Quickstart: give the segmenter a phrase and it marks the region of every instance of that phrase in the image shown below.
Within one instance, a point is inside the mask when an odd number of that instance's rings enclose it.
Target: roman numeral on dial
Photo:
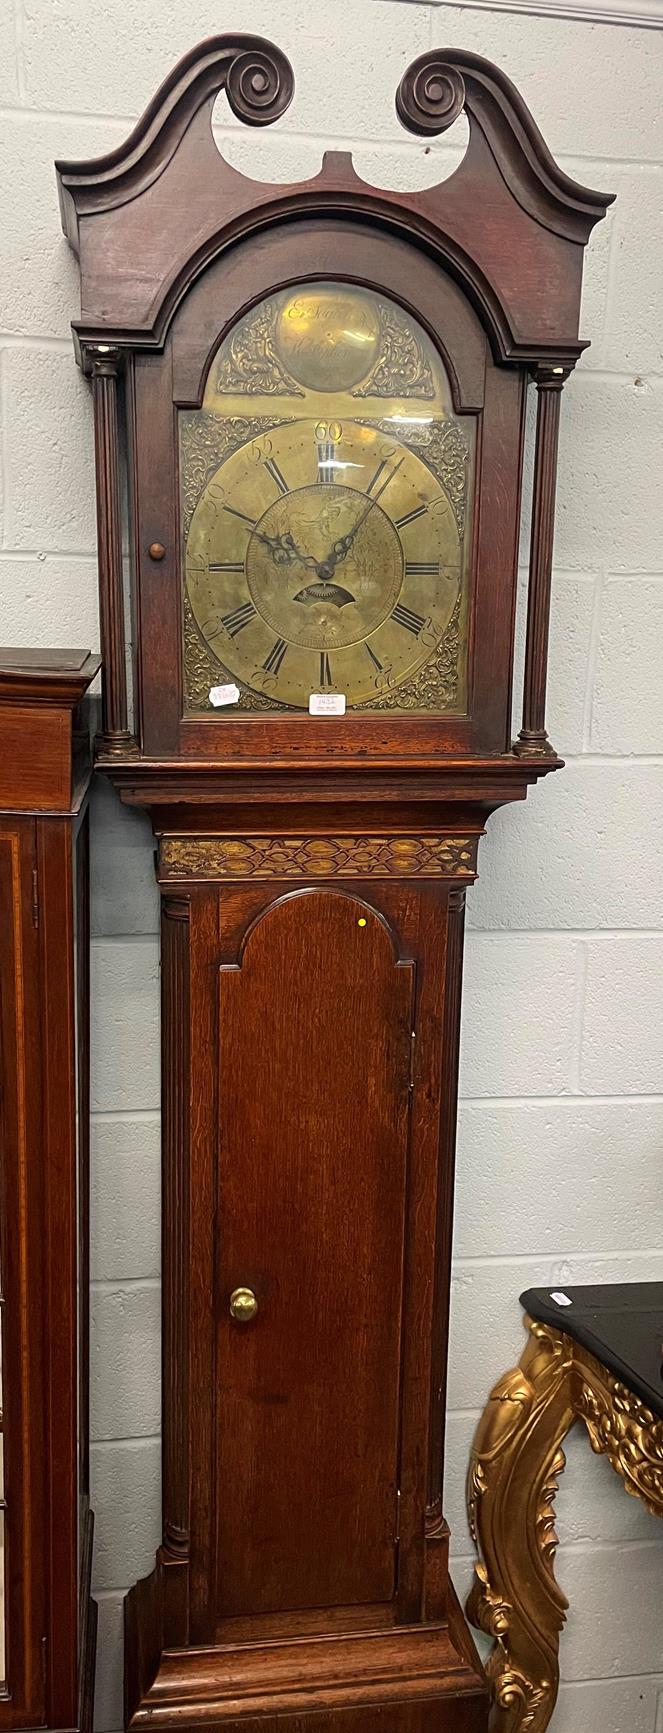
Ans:
[[[239,574],[243,573],[244,569],[244,563],[240,561],[238,562],[209,562],[209,572],[223,572]]]
[[[272,478],[281,494],[287,494],[289,491],[288,486],[276,462],[273,458],[268,458],[264,460],[264,466]]]
[[[427,505],[422,504],[397,520],[395,520],[395,526],[399,529],[414,521],[427,513]]]
[[[439,561],[405,561],[405,576],[439,576]]]
[[[287,642],[281,638],[277,638],[266,658],[263,664],[263,669],[267,672],[277,676],[283,662],[288,646]]]
[[[332,679],[329,656],[327,652],[321,652],[319,660],[319,675],[320,689],[323,690],[327,687],[331,687],[332,683]]]
[[[425,618],[402,604],[398,603],[392,613],[391,618],[414,635],[418,635],[425,624]]]
[[[236,608],[221,618],[221,622],[231,637],[235,638],[256,615],[256,609],[250,600],[236,607]]]
[[[317,479],[319,484],[324,485],[334,484],[334,463],[336,452],[336,444],[331,441],[317,442],[317,462],[318,472]]]

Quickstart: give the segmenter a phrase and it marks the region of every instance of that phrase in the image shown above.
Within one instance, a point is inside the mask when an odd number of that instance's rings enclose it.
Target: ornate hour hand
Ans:
[[[318,571],[318,563],[314,557],[299,549],[290,532],[286,532],[275,536],[268,535],[256,529],[255,534],[257,538],[267,546],[273,558],[276,565],[287,565],[299,563],[312,568]]]

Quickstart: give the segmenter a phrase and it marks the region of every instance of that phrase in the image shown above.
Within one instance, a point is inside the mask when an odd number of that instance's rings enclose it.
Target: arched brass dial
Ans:
[[[186,580],[192,612],[201,635],[220,664],[243,685],[293,707],[307,709],[310,693],[333,691],[344,694],[349,707],[387,694],[424,664],[437,647],[449,621],[460,587],[461,555],[456,520],[448,496],[423,458],[395,437],[360,421],[318,422],[304,416],[281,422],[233,452],[208,480],[193,514],[186,549]]]

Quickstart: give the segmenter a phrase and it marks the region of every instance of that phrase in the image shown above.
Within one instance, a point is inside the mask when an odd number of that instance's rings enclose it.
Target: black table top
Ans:
[[[560,1330],[584,1347],[618,1379],[635,1392],[655,1415],[663,1419],[663,1282],[529,1289],[519,1297],[529,1317]]]

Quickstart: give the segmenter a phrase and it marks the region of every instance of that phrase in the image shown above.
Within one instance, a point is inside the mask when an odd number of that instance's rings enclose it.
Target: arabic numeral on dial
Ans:
[[[328,440],[333,444],[339,443],[343,434],[342,424],[338,421],[332,420],[328,422],[321,421],[316,424],[314,432],[314,436],[317,444]]]
[[[265,435],[250,441],[249,450],[250,455],[256,463],[264,462],[271,458],[273,451],[273,446],[271,438]]]
[[[364,647],[375,670],[374,686],[377,693],[382,694],[388,692],[394,683],[393,672],[393,665],[390,660],[384,665],[371,645],[366,640]]]

